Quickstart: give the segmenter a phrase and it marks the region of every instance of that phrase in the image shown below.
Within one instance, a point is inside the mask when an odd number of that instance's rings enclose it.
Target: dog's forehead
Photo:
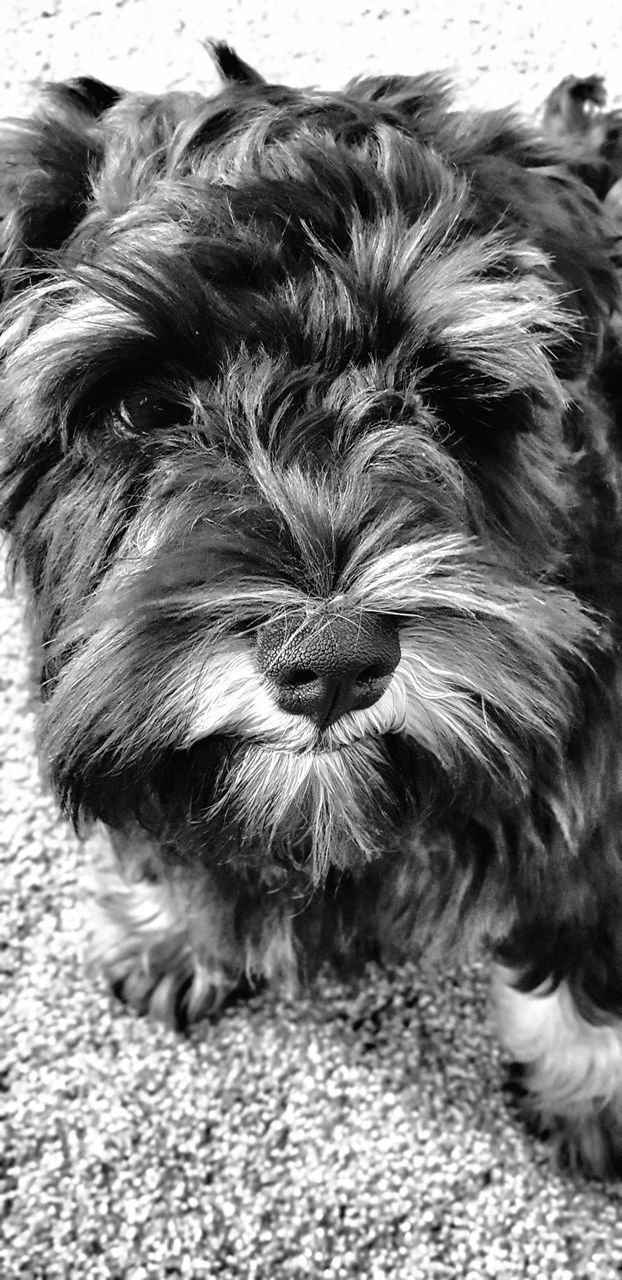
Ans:
[[[255,112],[245,103],[241,123],[230,124],[235,110],[210,108],[209,125],[225,113],[220,141],[205,143],[205,107],[174,127],[152,173],[142,161],[103,165],[91,209],[73,240],[68,268],[81,290],[85,326],[104,328],[138,330],[157,346],[163,373],[173,357],[195,387],[212,382],[229,398],[271,401],[281,428],[284,419],[273,390],[283,376],[288,404],[304,411],[308,428],[315,412],[319,442],[326,419],[359,396],[361,425],[368,418],[399,420],[406,401],[410,410],[424,388],[445,395],[453,380],[477,397],[488,389],[497,395],[526,388],[551,396],[555,385],[540,346],[559,319],[542,283],[542,259],[536,250],[508,242],[493,231],[473,236],[469,186],[423,142],[380,118],[355,145],[334,130],[310,128],[304,115],[297,123],[281,105],[262,102]],[[324,103],[310,115],[351,120],[348,100]]]
[[[307,93],[247,81],[230,86],[209,102],[197,95],[122,95],[88,124],[92,180],[81,223],[62,244],[42,285],[20,294],[14,329],[7,332],[6,400],[20,420],[45,421],[60,450],[112,466],[123,459],[123,489],[135,501],[152,483],[167,501],[174,489],[222,503],[232,525],[239,507],[288,506],[315,527],[330,507],[329,531],[341,518],[407,489],[414,521],[442,508],[449,527],[484,452],[498,459],[508,436],[534,428],[536,411],[560,415],[564,399],[549,355],[562,330],[557,285],[539,245],[527,241],[519,218],[509,214],[500,230],[496,208],[485,208],[486,179],[501,141],[523,161],[521,135],[494,121],[476,127],[474,137],[448,113],[443,95],[435,84],[397,79],[353,85],[342,94]],[[488,507],[498,501],[505,527],[512,521],[499,465]],[[535,445],[526,473],[532,488],[540,458]]]
[[[5,383],[22,417],[27,395],[30,419],[56,423],[59,437],[110,467],[124,461],[123,492],[182,504],[188,524],[220,509],[230,542],[237,524],[248,545],[260,528],[262,550],[293,528],[298,548],[311,530],[319,551],[305,551],[305,562],[335,567],[330,541],[337,529],[353,540],[368,515],[387,545],[418,523],[461,528],[469,478],[447,443],[476,432],[498,439],[497,425],[528,426],[535,402],[558,408],[560,393],[545,345],[558,332],[558,311],[546,283],[544,258],[537,249],[486,224],[478,229],[469,179],[431,143],[438,103],[397,112],[387,85],[334,96],[260,87],[230,89],[209,103],[175,94],[157,100],[128,96],[109,108],[103,117],[104,154],[93,170],[91,198],[82,222],[58,256],[58,272],[28,301],[35,318],[29,331],[19,330]],[[407,494],[410,521],[388,518]]]

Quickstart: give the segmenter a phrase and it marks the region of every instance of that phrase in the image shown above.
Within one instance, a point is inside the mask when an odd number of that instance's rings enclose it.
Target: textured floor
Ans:
[[[80,950],[79,849],[38,783],[25,681],[25,654],[18,610],[0,596],[0,931],[3,939],[0,1020],[6,1135],[0,1143],[0,1181],[5,1198],[0,1225],[0,1277],[151,1280],[156,1277],[333,1278],[479,1280],[486,1277],[611,1280],[622,1275],[622,1187],[575,1183],[551,1170],[546,1148],[524,1132],[503,1092],[503,1066],[487,1021],[485,972],[378,973],[348,990],[325,978],[311,998],[293,1008],[259,998],[185,1040],[147,1025],[110,1003],[104,991],[84,974]],[[578,6],[491,0],[413,6],[316,2],[306,5],[129,0],[88,5],[77,0],[4,1],[0,16],[0,106],[8,110],[28,98],[28,81],[84,71],[151,90],[171,84],[212,84],[199,41],[207,33],[227,37],[268,76],[335,86],[357,71],[453,67],[468,98],[483,103],[516,99],[532,107],[563,73],[603,71],[614,89],[622,46],[619,5],[601,3],[592,19]]]

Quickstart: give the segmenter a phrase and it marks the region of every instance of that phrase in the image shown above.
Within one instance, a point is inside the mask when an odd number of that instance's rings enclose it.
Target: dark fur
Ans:
[[[600,205],[619,177],[618,158],[573,129],[572,115],[540,132],[508,112],[459,113],[440,78],[367,78],[333,94],[268,85],[229,49],[216,48],[226,82],[217,96],[124,94],[88,79],[49,87],[29,120],[6,124],[1,137],[3,326],[1,519],[29,588],[41,664],[41,746],[63,808],[77,821],[98,819],[108,827],[129,884],[173,886],[180,916],[154,945],[144,966],[129,948],[106,965],[113,983],[137,1004],[194,1017],[214,1007],[244,978],[285,977],[325,956],[410,956],[428,939],[442,952],[457,939],[485,939],[528,990],[545,981],[565,982],[583,1018],[598,1023],[622,1018],[621,691],[618,645],[622,590],[622,500],[619,277],[615,228]],[[228,660],[252,669],[254,637],[264,625],[287,615],[322,625],[328,610],[354,619],[379,614],[399,629],[404,659],[403,714],[349,738],[340,724],[288,747],[258,709],[261,680],[242,698],[227,686]],[[565,1128],[572,1157],[601,1173],[621,1158],[596,1110]],[[210,940],[185,923],[199,901],[210,918]],[[204,711],[212,689],[223,687],[232,707]],[[122,889],[106,901],[121,920]],[[274,942],[293,928],[293,951]]]

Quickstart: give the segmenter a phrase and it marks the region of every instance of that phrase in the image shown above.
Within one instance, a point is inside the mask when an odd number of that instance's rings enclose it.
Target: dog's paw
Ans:
[[[98,967],[104,972],[113,995],[142,1015],[147,1015],[176,1030],[183,1030],[202,1019],[217,1015],[225,1003],[235,995],[240,995],[242,986],[249,990],[248,984],[214,965],[207,966],[188,950],[180,947],[174,955],[167,949],[166,956],[158,949],[137,951],[130,955],[124,947],[122,955],[109,954],[97,957]]]
[[[548,1130],[557,1162],[562,1169],[602,1180],[622,1178],[622,1094],[600,1107],[596,1104],[584,1110],[551,1119]]]
[[[562,1114],[556,1114],[546,1109],[541,1098],[532,1089],[533,1080],[529,1068],[515,1062],[509,1071],[504,1092],[513,1109],[517,1109],[530,1133],[548,1144],[554,1161],[560,1171],[599,1180],[618,1179],[622,1178],[622,1093],[607,1102],[586,1103]]]
[[[118,861],[107,837],[101,833],[92,843],[93,874],[88,899],[89,969],[103,974],[115,996],[136,1010],[179,1030],[201,1019],[218,1013],[224,1003],[245,986],[248,991],[243,955],[232,943],[233,932],[224,903],[209,895],[204,884],[192,894],[188,886],[155,876],[146,843],[133,850],[131,859],[124,849],[124,865]]]
[[[501,966],[496,966],[494,993],[501,1038],[515,1061],[510,1088],[532,1129],[549,1140],[559,1165],[574,1172],[603,1179],[622,1175],[622,1023],[617,1019],[590,1022],[581,1014],[566,983],[524,992],[514,985],[516,975]]]
[[[223,1005],[239,988],[244,975],[212,957],[207,958],[193,948],[183,928],[171,912],[166,890],[161,885],[142,884],[129,886],[100,898],[92,908],[91,922],[90,965],[104,974],[114,995],[141,1014],[146,1014],[180,1031],[203,1018],[217,1014]]]
[[[134,966],[121,973],[112,970],[107,974],[112,995],[142,1015],[147,1015],[175,1030],[184,1030],[200,1020],[217,1015],[228,1000],[251,991],[250,985],[243,979],[239,983],[231,982],[223,973],[207,972],[201,967],[183,966],[163,972],[154,972],[144,965],[143,957],[137,957]]]
[[[89,840],[92,870],[88,891],[89,968],[104,974],[114,994],[135,1009],[179,1030],[218,1013],[224,1004],[248,996],[266,984],[277,987],[284,996],[296,996],[299,984],[298,960],[290,910],[281,910],[275,894],[267,905],[259,892],[241,913],[235,889],[228,893],[205,869],[193,873],[178,867],[168,871],[156,847],[141,833],[110,834],[101,829]]]

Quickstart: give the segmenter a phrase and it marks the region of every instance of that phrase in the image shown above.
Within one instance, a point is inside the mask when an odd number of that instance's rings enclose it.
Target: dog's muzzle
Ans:
[[[401,656],[397,631],[386,619],[377,615],[345,615],[327,611],[309,617],[298,613],[285,615],[265,625],[258,633],[255,654],[257,666],[266,679],[277,703],[282,710],[307,717],[323,728],[333,723],[347,712],[365,709],[377,702],[388,687]]]

